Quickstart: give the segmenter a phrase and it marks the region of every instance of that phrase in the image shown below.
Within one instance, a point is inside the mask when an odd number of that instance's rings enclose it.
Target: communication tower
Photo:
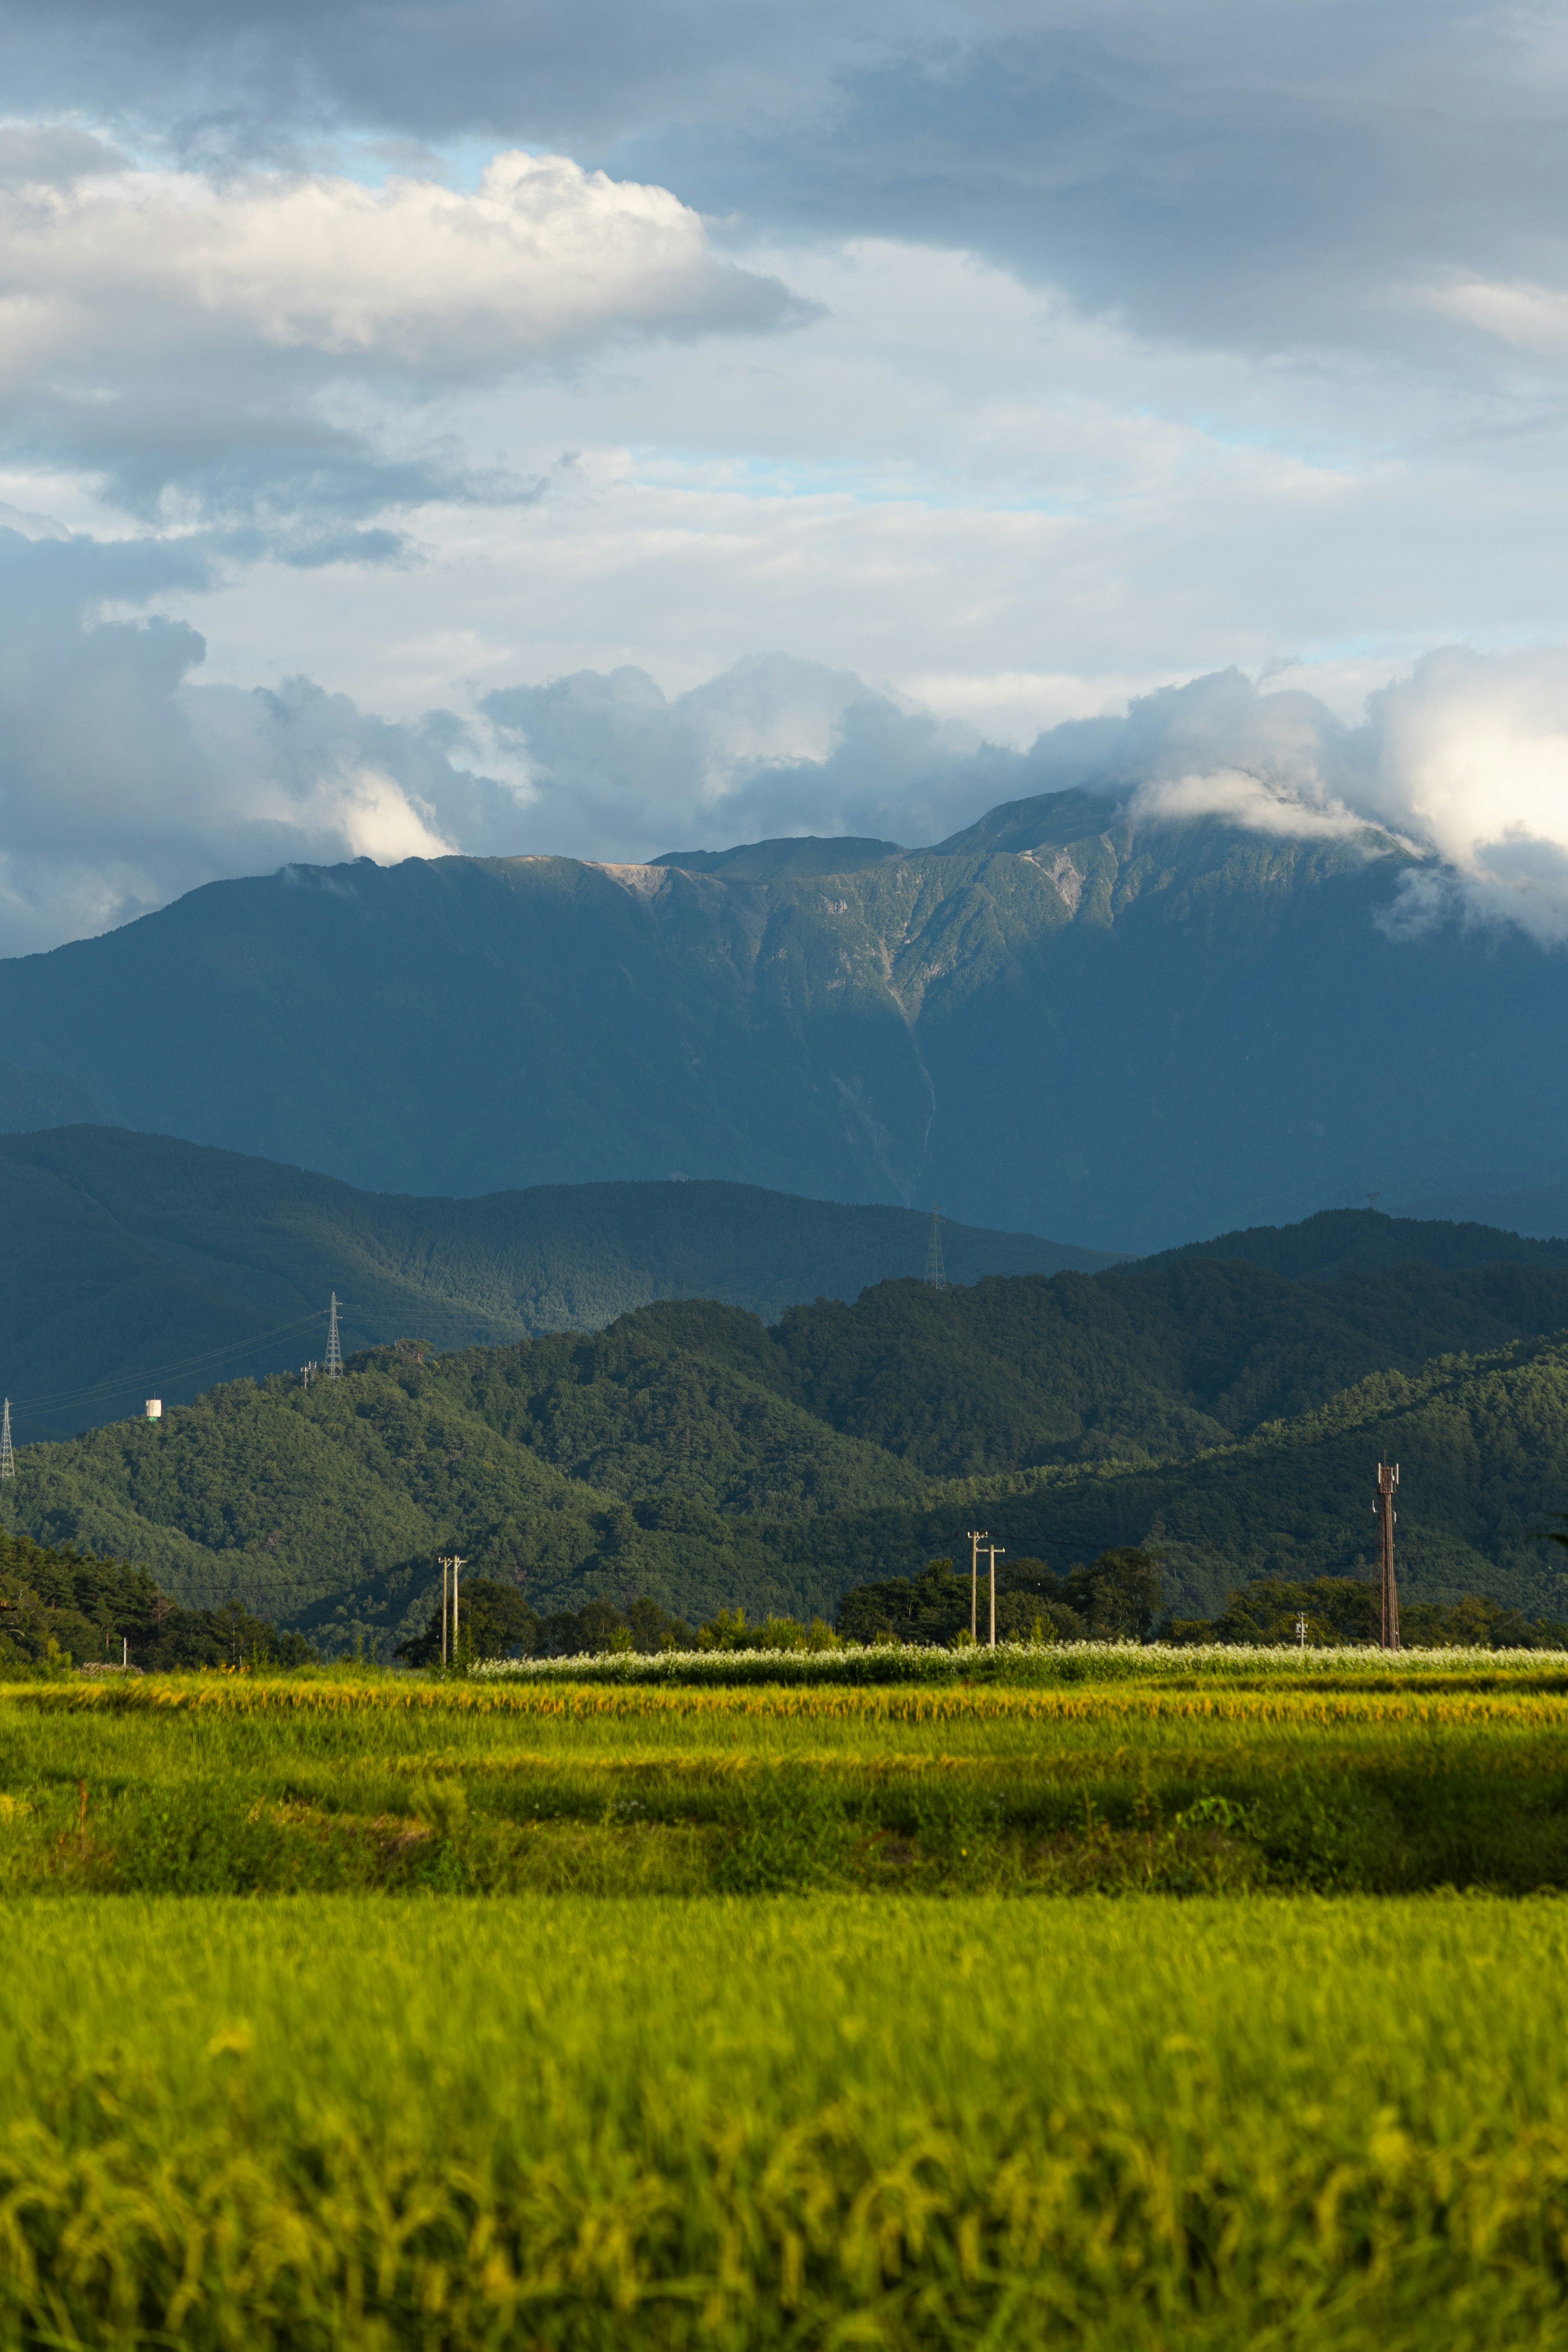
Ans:
[[[1374,1507],[1379,1525],[1381,1584],[1380,1647],[1398,1652],[1401,1647],[1394,1555],[1394,1529],[1396,1518],[1393,1499],[1399,1482],[1399,1465],[1380,1462],[1377,1471],[1377,1499]]]
[[[924,1280],[927,1285],[940,1290],[947,1286],[942,1249],[940,1234],[940,1220],[937,1206],[933,1203],[925,1268]]]

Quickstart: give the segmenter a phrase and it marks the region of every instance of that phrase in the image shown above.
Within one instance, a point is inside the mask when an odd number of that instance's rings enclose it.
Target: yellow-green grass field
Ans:
[[[375,2347],[1037,2347],[1393,2352],[1568,2346],[1568,1912],[1554,1901],[1261,1897],[1185,1902],[502,1898],[19,1901],[0,1910],[0,2341],[8,2346]]]
[[[1088,1683],[705,1686],[352,1675],[27,1682],[0,1696],[0,2346],[643,2352],[643,2347],[1088,2347],[1098,2352],[1568,2348],[1568,1672],[1480,1657],[1413,1671],[1172,1673]]]
[[[359,1889],[402,1893],[999,1892],[1299,1890],[1396,1893],[1447,1886],[1520,1894],[1568,1885],[1568,1688],[1493,1674],[1384,1687],[1113,1685],[1047,1690],[968,1685],[769,1690],[209,1675],[112,1685],[32,1684],[0,1692],[0,1890],[66,1894],[258,1894]]]

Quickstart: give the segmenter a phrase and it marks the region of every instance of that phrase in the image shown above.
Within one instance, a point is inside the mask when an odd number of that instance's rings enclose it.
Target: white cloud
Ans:
[[[1382,919],[1396,938],[1452,919],[1512,922],[1545,942],[1568,941],[1568,648],[1489,656],[1457,647],[1428,656],[1371,695],[1354,724],[1299,687],[1266,688],[1234,668],[1134,698],[1122,716],[1074,719],[1017,752],[841,668],[780,655],[751,657],[674,696],[635,665],[495,690],[468,719],[438,710],[386,720],[299,676],[265,691],[202,681],[202,639],[180,620],[101,617],[171,593],[195,561],[151,541],[94,546],[32,513],[32,538],[0,530],[0,950],[17,952],[109,927],[210,879],[300,862],[542,851],[624,859],[786,833],[864,834],[916,845],[957,831],[996,804],[1087,782],[1151,825],[1210,814],[1246,831],[1344,839],[1378,825],[1425,852],[1424,866],[1399,884]]]
[[[1387,928],[1406,937],[1450,917],[1513,923],[1546,944],[1568,940],[1568,647],[1491,656],[1456,646],[1437,651],[1368,697],[1362,724],[1347,728],[1321,702],[1299,691],[1266,693],[1235,671],[1137,700],[1097,768],[1110,791],[1131,785],[1133,814],[1154,821],[1213,814],[1244,829],[1301,837],[1350,837],[1374,824],[1432,859],[1430,867],[1404,878]]]
[[[665,189],[611,180],[563,156],[497,155],[471,194],[407,178],[374,189],[342,176],[260,174],[220,182],[184,173],[95,170],[84,178],[13,180],[0,190],[0,384],[10,389],[62,368],[81,378],[100,371],[118,383],[154,362],[259,349],[448,378],[577,351],[619,331],[672,334],[779,324],[794,308],[783,287],[713,253],[701,218]]]
[[[1136,819],[1168,823],[1200,815],[1219,815],[1240,829],[1298,838],[1347,838],[1364,832],[1367,821],[1334,800],[1317,805],[1242,770],[1220,768],[1149,782],[1135,792],[1131,805]]]
[[[203,642],[188,625],[165,620],[94,620],[95,588],[145,599],[159,584],[134,577],[140,550],[98,549],[47,538],[33,545],[0,531],[0,953],[29,951],[117,925],[213,878],[273,869],[286,862],[437,856],[452,845],[484,850],[514,848],[517,803],[508,788],[462,765],[463,730],[438,713],[415,725],[387,725],[301,679],[266,694],[196,684]]]
[[[1441,289],[1426,298],[1431,308],[1518,349],[1559,358],[1568,344],[1568,293],[1534,283],[1467,280]]]
[[[740,839],[805,832],[929,841],[975,814],[977,736],[973,730],[915,709],[824,665],[773,655],[751,658],[670,701],[640,668],[573,675],[541,687],[505,689],[486,698],[484,714],[522,761],[528,845],[584,856],[637,858],[666,849],[728,845]]]
[[[837,672],[779,656],[746,663],[671,702],[642,671],[582,675],[489,697],[488,713],[523,750],[528,782],[518,819],[531,845],[635,857],[666,847],[718,847],[763,834],[865,834],[918,845],[959,830],[996,804],[1083,783],[1126,805],[1135,824],[1163,825],[1205,816],[1280,838],[1363,840],[1371,856],[1396,844],[1431,862],[1399,884],[1385,921],[1397,937],[1449,919],[1512,922],[1546,943],[1568,939],[1568,649],[1491,657],[1452,647],[1370,696],[1359,724],[1346,725],[1322,701],[1296,688],[1268,691],[1235,669],[1134,698],[1122,718],[1074,721],[1047,731],[1023,755],[996,748]]]
[[[1465,904],[1477,914],[1512,921],[1544,940],[1568,939],[1568,649],[1559,646],[1500,657],[1451,647],[1425,657],[1407,679],[1392,684],[1369,698],[1369,726],[1377,741],[1378,761],[1368,803],[1430,843],[1461,885]]]

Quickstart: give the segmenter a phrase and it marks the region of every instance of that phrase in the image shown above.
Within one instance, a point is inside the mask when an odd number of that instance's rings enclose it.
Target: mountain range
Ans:
[[[701,1178],[854,1203],[929,1204],[978,1225],[1057,1234],[1105,1252],[1148,1254],[1201,1235],[1377,1198],[1385,1208],[1485,1200],[1506,1223],[1568,1226],[1568,960],[1511,929],[1435,916],[1410,847],[1378,831],[1310,840],[1242,830],[1218,818],[1156,819],[1107,787],[1017,802],[928,851],[879,842],[786,841],[613,866],[548,856],[288,868],[268,878],[213,884],[107,936],[0,964],[0,1127],[110,1124],[269,1158],[380,1192],[473,1195],[536,1185]]]
[[[560,1185],[461,1200],[376,1196],[321,1175],[179,1140],[91,1126],[0,1136],[0,1379],[19,1439],[62,1433],[138,1409],[150,1394],[170,1403],[189,1399],[221,1377],[292,1370],[325,1353],[329,1297],[342,1301],[341,1343],[345,1352],[408,1336],[440,1348],[600,1326],[655,1298],[699,1296],[746,1307],[772,1321],[802,1298],[857,1297],[867,1285],[924,1269],[931,1219],[902,1208],[801,1200],[721,1181]],[[1026,1235],[985,1232],[942,1220],[941,1246],[953,1279],[1105,1265],[1104,1255]]]
[[[672,1299],[640,1307],[598,1333],[561,1333],[438,1354],[409,1343],[362,1352],[338,1381],[280,1373],[220,1384],[156,1423],[120,1422],[68,1443],[26,1444],[0,1492],[0,1523],[21,1536],[134,1561],[187,1605],[242,1604],[339,1650],[359,1638],[388,1650],[428,1616],[437,1553],[456,1547],[477,1572],[520,1580],[540,1614],[643,1591],[690,1621],[724,1605],[828,1614],[846,1588],[966,1554],[965,1529],[987,1527],[1012,1562],[1043,1559],[1058,1572],[1110,1547],[1149,1543],[1168,1561],[1166,1603],[1178,1616],[1211,1618],[1247,1576],[1369,1573],[1373,1467],[1384,1453],[1402,1463],[1399,1570],[1408,1597],[1446,1603],[1479,1592],[1534,1615],[1564,1616],[1561,1553],[1538,1538],[1550,1513],[1568,1508],[1568,1247],[1438,1224],[1410,1229],[1363,1210],[1231,1239],[1228,1256],[1201,1249],[1102,1272],[997,1276],[942,1291],[909,1277],[791,1308],[771,1325],[736,1305]]]

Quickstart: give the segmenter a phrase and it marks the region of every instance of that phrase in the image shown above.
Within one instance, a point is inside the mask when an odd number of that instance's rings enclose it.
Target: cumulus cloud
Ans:
[[[199,564],[197,553],[141,541],[107,548],[53,539],[32,541],[0,527],[0,951],[20,953],[115,926],[216,877],[272,870],[284,862],[436,856],[458,844],[474,851],[515,847],[516,801],[508,788],[464,765],[465,732],[457,719],[437,712],[418,725],[387,725],[302,679],[273,693],[198,684],[203,641],[188,625],[163,619],[102,619],[102,605],[144,603]]]
[[[1403,937],[1448,919],[1510,921],[1546,943],[1568,940],[1568,648],[1554,647],[1509,655],[1442,648],[1367,698],[1363,721],[1349,727],[1309,693],[1264,690],[1235,670],[1138,699],[1112,736],[1100,735],[1075,779],[1125,799],[1137,820],[1216,814],[1243,829],[1302,837],[1352,837],[1373,825],[1432,860],[1426,871],[1405,874],[1387,923]],[[1044,758],[1054,740],[1046,736],[1024,764]]]
[[[122,381],[131,365],[242,350],[296,353],[441,378],[528,363],[630,331],[667,334],[776,327],[797,312],[784,287],[715,256],[700,216],[663,188],[613,181],[566,158],[512,152],[494,158],[471,194],[429,181],[399,178],[375,188],[340,176],[264,174],[221,182],[184,173],[95,170],[82,177],[10,181],[0,193],[0,392],[58,372]]]
[[[37,511],[0,512],[0,951],[19,952],[110,927],[210,879],[299,863],[548,851],[617,861],[783,834],[860,835],[920,845],[954,833],[999,803],[1085,785],[1143,826],[1213,816],[1247,832],[1362,840],[1370,856],[1402,840],[1422,861],[1392,878],[1381,920],[1396,939],[1447,922],[1511,922],[1544,943],[1568,942],[1568,648],[1490,656],[1452,647],[1371,694],[1360,721],[1346,723],[1314,696],[1225,671],[1134,698],[1123,713],[1049,729],[1026,751],[999,747],[846,671],[776,654],[751,658],[673,698],[631,666],[492,691],[475,710],[390,722],[303,677],[266,691],[202,680],[203,640],[187,624],[147,614],[163,597],[202,583],[212,560],[198,540],[91,542]]]
[[[1348,725],[1310,692],[1266,688],[1235,669],[1135,698],[1123,717],[1065,723],[1021,753],[986,743],[839,672],[776,656],[741,664],[704,687],[668,701],[645,672],[586,673],[487,698],[486,715],[523,753],[529,777],[524,823],[531,845],[630,859],[669,847],[715,847],[764,834],[863,834],[917,845],[961,829],[997,803],[1079,786],[1100,793],[1142,826],[1216,816],[1239,829],[1281,837],[1360,839],[1373,856],[1396,845],[1428,861],[1393,885],[1384,923],[1404,938],[1447,919],[1510,921],[1548,944],[1568,939],[1568,650],[1495,656],[1448,648],[1369,697],[1363,721]]]
[[[927,841],[978,812],[973,803],[994,762],[973,728],[934,717],[827,666],[775,654],[742,661],[716,678],[670,700],[641,669],[579,673],[537,687],[503,689],[484,698],[482,712],[524,761],[531,795],[528,823],[531,842],[582,856],[629,858],[756,837],[808,833]]]
[[[1513,921],[1544,940],[1568,939],[1568,649],[1557,646],[1499,656],[1450,647],[1425,657],[1407,679],[1394,682],[1369,698],[1366,734],[1377,749],[1366,805],[1429,843],[1457,881],[1465,908],[1477,914]]]
[[[184,171],[133,169],[101,140],[46,126],[0,128],[0,417],[14,449],[96,470],[132,509],[150,509],[174,482],[203,510],[293,507],[363,513],[462,491],[505,499],[522,488],[495,477],[479,485],[460,452],[408,445],[412,398],[572,359],[616,339],[774,331],[811,314],[780,282],[718,255],[700,215],[663,187],[612,179],[560,155],[498,154],[470,192],[409,176],[372,186],[337,173],[263,172],[217,177]]]

